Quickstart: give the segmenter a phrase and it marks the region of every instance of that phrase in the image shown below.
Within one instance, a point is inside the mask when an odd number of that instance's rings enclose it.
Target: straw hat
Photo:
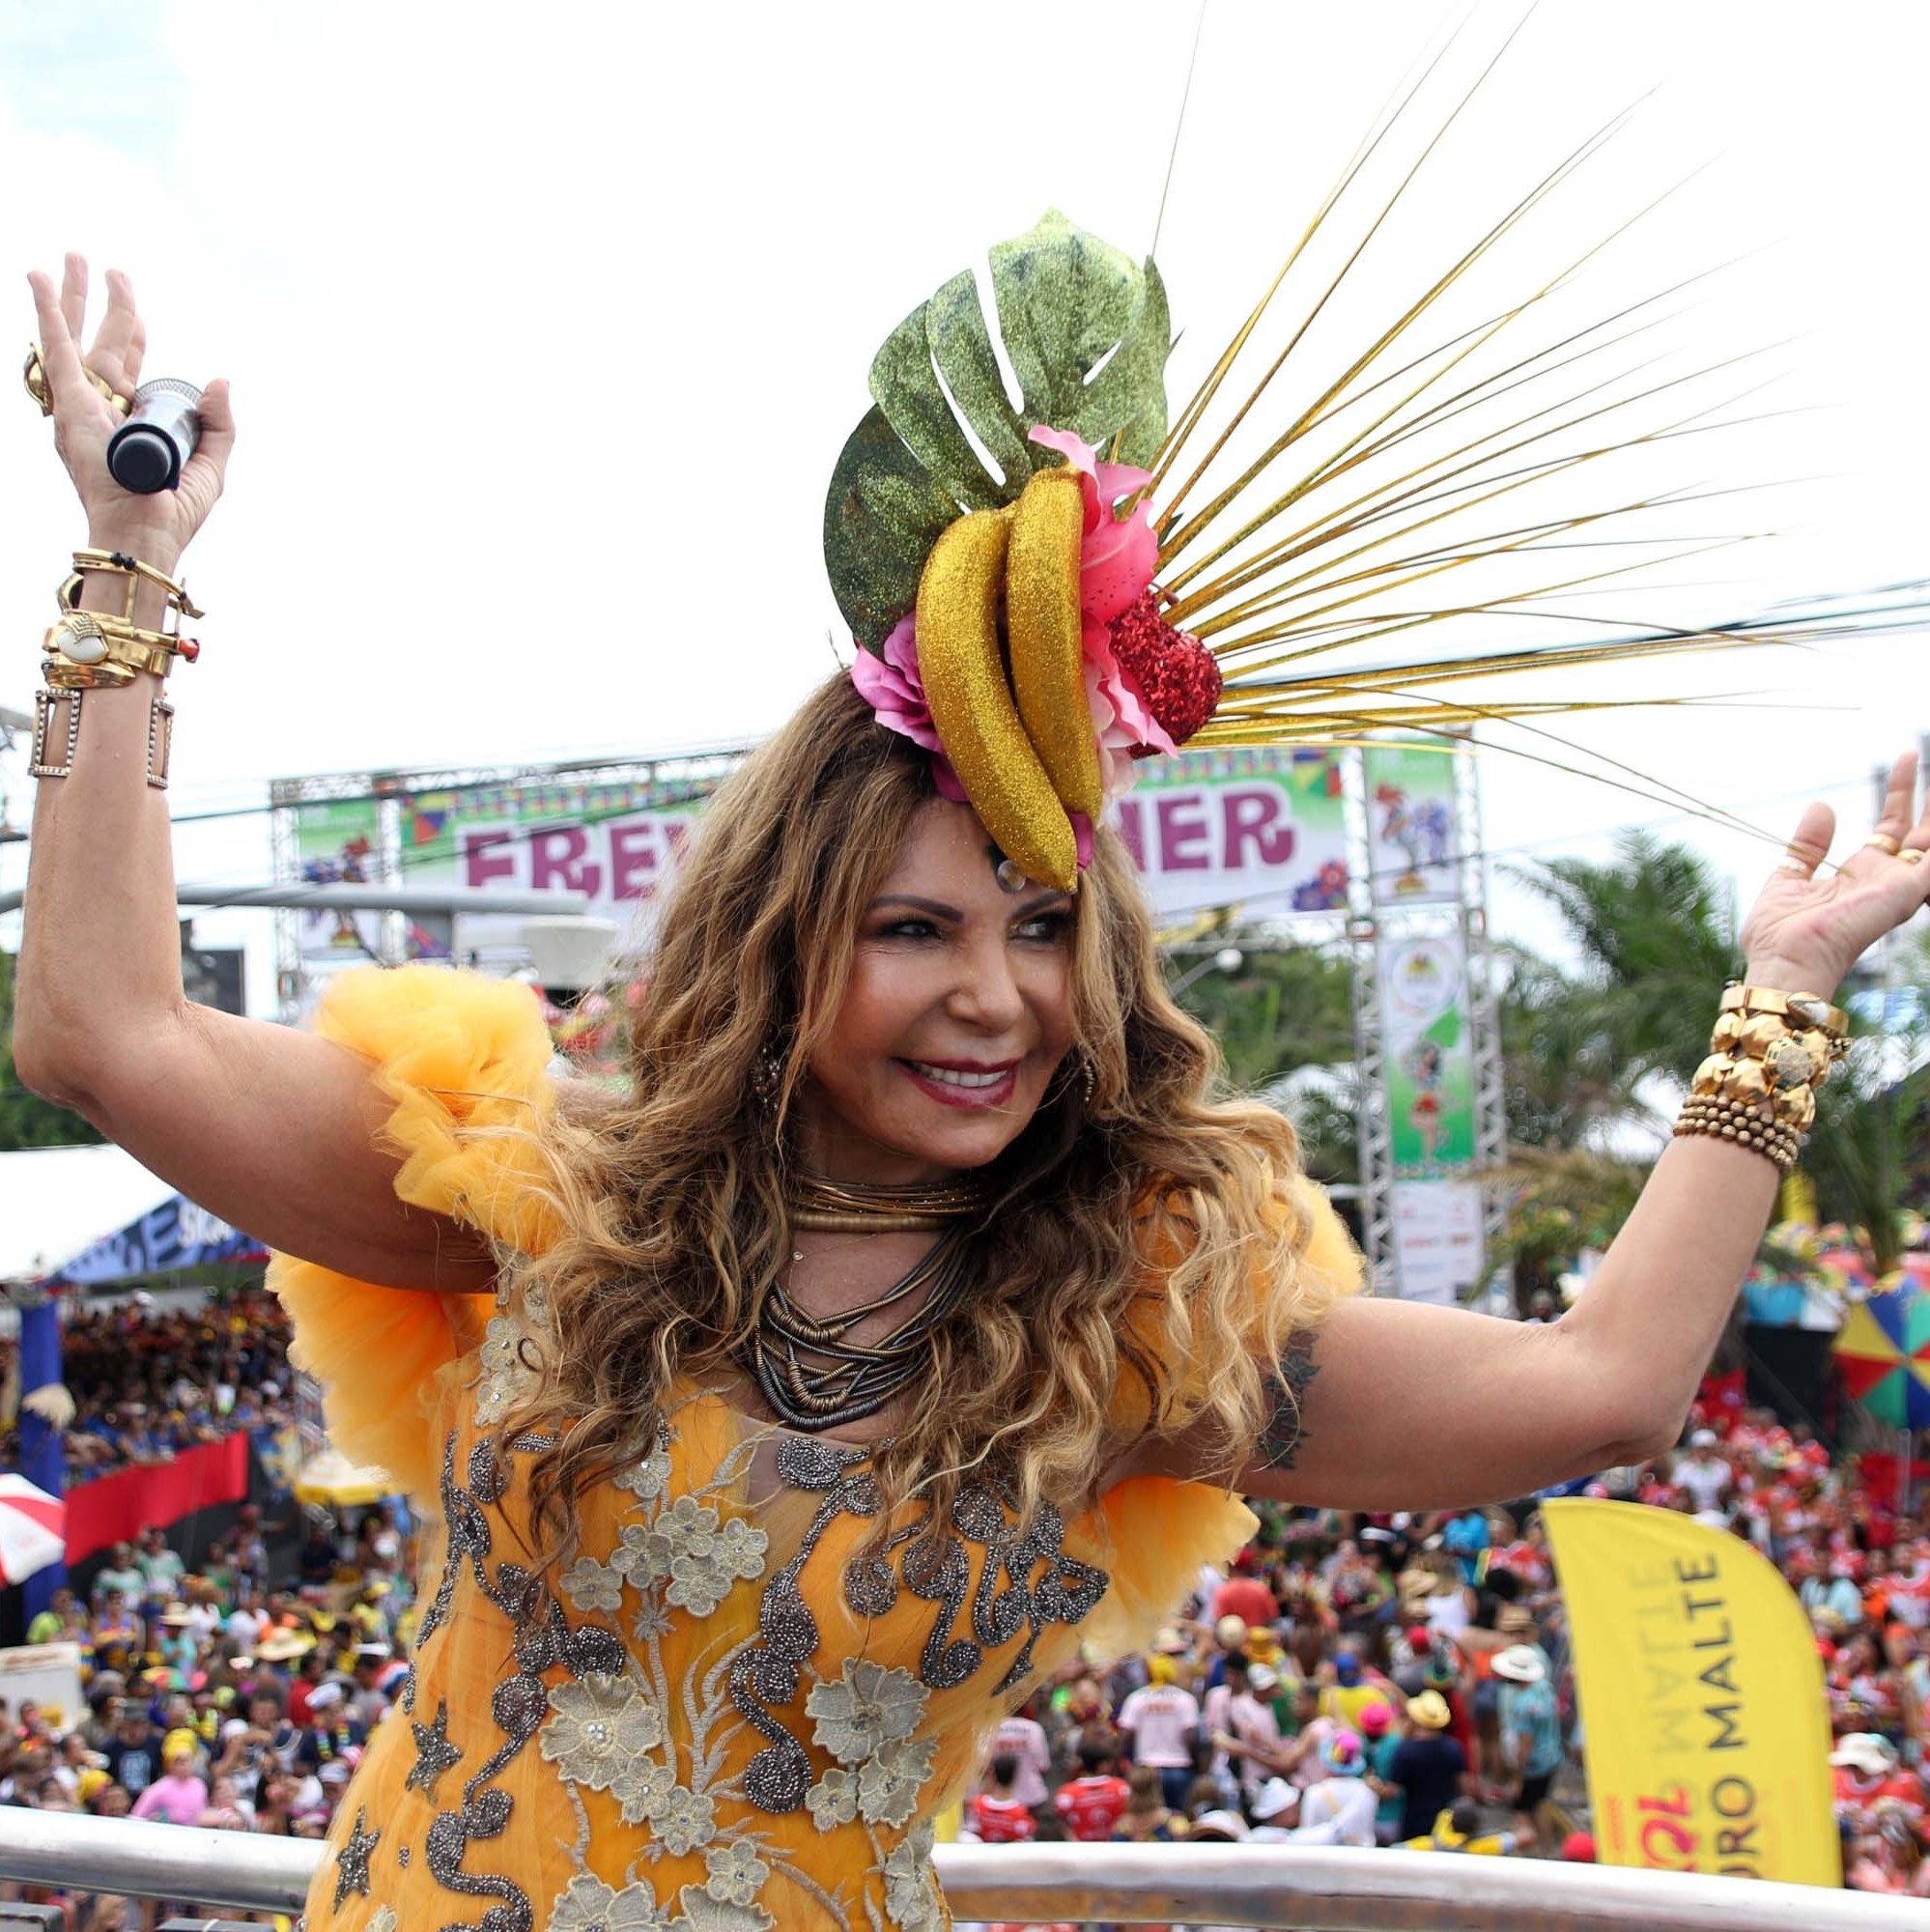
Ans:
[[[1831,1766],[1850,1769],[1867,1776],[1883,1776],[1895,1768],[1895,1752],[1885,1738],[1873,1733],[1853,1733],[1844,1736],[1828,1760]]]
[[[1494,1674],[1509,1681],[1523,1684],[1533,1684],[1543,1681],[1547,1675],[1547,1666],[1539,1652],[1526,1644],[1517,1644],[1501,1651],[1494,1656],[1491,1666]]]
[[[1406,1715],[1418,1725],[1427,1730],[1444,1730],[1452,1721],[1452,1713],[1445,1699],[1436,1690],[1426,1690],[1406,1704]]]
[[[255,1655],[261,1661],[271,1662],[288,1662],[302,1656],[315,1647],[315,1640],[311,1635],[292,1631],[277,1631],[258,1645]]]
[[[164,1625],[180,1627],[189,1624],[193,1619],[190,1610],[184,1603],[177,1601],[168,1605],[158,1620]]]

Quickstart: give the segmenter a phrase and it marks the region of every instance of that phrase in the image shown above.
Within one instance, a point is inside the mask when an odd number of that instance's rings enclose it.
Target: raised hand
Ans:
[[[220,495],[235,434],[227,382],[218,378],[206,385],[199,409],[201,430],[194,454],[183,469],[178,490],[143,495],[127,492],[114,479],[106,464],[106,446],[124,418],[87,378],[90,370],[125,398],[130,396],[139,380],[147,334],[128,277],[109,270],[107,310],[84,361],[81,352],[88,294],[88,267],[81,255],[70,253],[58,296],[47,275],[30,271],[43,361],[53,409],[55,442],[88,517],[90,543],[123,550],[170,572]]]
[[[1820,801],[1804,809],[1785,857],[1764,887],[1744,925],[1743,942],[1749,981],[1787,991],[1807,991],[1830,997],[1857,959],[1884,934],[1912,917],[1930,895],[1930,802],[1919,816],[1916,809],[1916,754],[1904,753],[1891,768],[1883,813],[1868,840],[1834,869],[1820,872],[1836,827],[1833,810]]]

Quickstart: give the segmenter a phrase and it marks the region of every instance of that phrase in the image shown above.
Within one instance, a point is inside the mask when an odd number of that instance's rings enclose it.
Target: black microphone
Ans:
[[[110,471],[122,488],[136,495],[178,489],[181,472],[196,446],[200,426],[197,411],[202,389],[183,380],[164,378],[145,382],[135,390],[127,421],[116,431],[107,447],[107,461]]]

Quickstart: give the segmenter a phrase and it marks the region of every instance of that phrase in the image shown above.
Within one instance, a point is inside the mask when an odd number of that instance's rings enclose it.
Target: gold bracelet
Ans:
[[[1793,1168],[1815,1113],[1814,1092],[1847,1050],[1847,1015],[1815,994],[1731,983],[1722,996],[1708,1057],[1698,1065],[1674,1130],[1677,1136],[1701,1135],[1724,1139],[1767,1155],[1784,1175]]]
[[[1833,1043],[1848,1044],[1849,1016],[1817,994],[1800,991],[1791,993],[1731,980],[1720,998],[1720,1011],[1725,1013],[1767,1014],[1787,1019],[1797,1026],[1815,1028],[1825,1033]]]
[[[75,612],[59,619],[43,637],[43,674],[48,685],[63,689],[115,688],[126,684],[142,671],[165,680],[177,657],[198,655],[198,644],[191,653],[166,635],[141,632],[90,612]]]
[[[77,751],[84,688],[53,687],[37,692],[30,775],[36,779],[64,779],[71,775]],[[151,690],[145,782],[153,788],[167,789],[174,711],[157,685]],[[57,734],[64,738],[61,760],[56,763],[50,751]],[[65,711],[65,731],[58,732],[59,713]]]
[[[199,619],[207,613],[191,605],[184,582],[178,582],[156,567],[122,552],[84,548],[73,552],[74,577],[83,572],[120,574],[156,583],[166,592],[168,605],[189,618]],[[130,588],[128,615],[131,620],[132,592]]]

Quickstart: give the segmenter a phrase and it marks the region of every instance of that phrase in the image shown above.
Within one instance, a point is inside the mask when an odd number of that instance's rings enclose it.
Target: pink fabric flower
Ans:
[[[1125,611],[1149,587],[1157,564],[1158,541],[1151,525],[1149,505],[1144,499],[1122,520],[1114,515],[1118,502],[1143,490],[1150,482],[1150,473],[1138,468],[1098,462],[1096,451],[1074,433],[1037,426],[1029,431],[1030,440],[1060,452],[1081,475],[1086,508],[1081,565],[1081,616],[1107,625]]]
[[[905,736],[931,753],[935,783],[942,796],[956,803],[968,803],[963,786],[944,753],[922,688],[919,668],[914,613],[906,613],[884,641],[882,657],[860,647],[850,669],[854,685],[874,710],[881,724]]]

